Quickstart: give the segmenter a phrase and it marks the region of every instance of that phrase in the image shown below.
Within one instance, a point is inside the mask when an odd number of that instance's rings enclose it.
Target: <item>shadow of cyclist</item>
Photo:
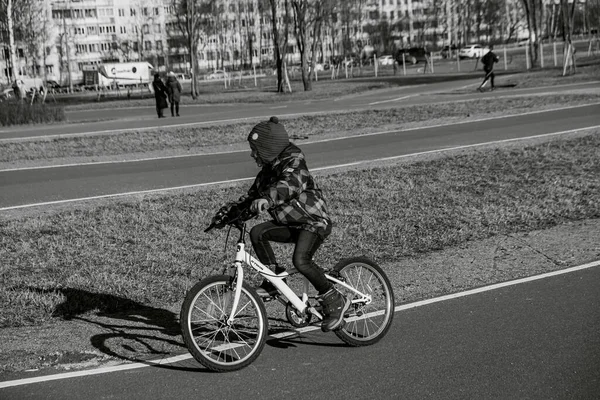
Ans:
[[[56,306],[51,316],[68,320],[76,320],[95,325],[101,329],[102,333],[96,334],[89,338],[91,345],[103,353],[109,356],[129,361],[142,362],[153,358],[169,356],[181,352],[185,347],[179,337],[180,331],[177,315],[169,310],[148,306],[126,298],[109,294],[96,293],[76,288],[61,288],[45,289],[30,286],[26,290],[43,294],[60,294],[64,297],[64,301]]]

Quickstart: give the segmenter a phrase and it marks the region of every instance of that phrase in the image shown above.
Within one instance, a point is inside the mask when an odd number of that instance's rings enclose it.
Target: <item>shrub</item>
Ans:
[[[25,102],[5,102],[0,104],[0,125],[4,126],[30,124],[44,123],[48,123],[60,121],[65,121],[65,116],[64,107],[56,105],[39,104],[39,103],[30,104]]]

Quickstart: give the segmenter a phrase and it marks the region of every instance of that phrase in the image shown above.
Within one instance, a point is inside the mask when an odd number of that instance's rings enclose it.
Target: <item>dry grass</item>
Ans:
[[[557,141],[523,148],[493,149],[430,161],[343,172],[319,177],[319,182],[327,197],[336,226],[332,235],[318,254],[317,261],[324,266],[330,266],[344,254],[368,254],[382,263],[495,235],[546,228],[569,221],[600,217],[600,134],[596,132],[581,138]],[[114,312],[138,304],[167,309],[180,302],[186,290],[195,280],[223,267],[223,248],[226,232],[207,235],[202,232],[213,212],[222,202],[237,198],[248,184],[174,195],[156,195],[145,198],[113,201],[103,205],[3,221],[0,226],[0,273],[3,283],[0,289],[0,327],[40,324],[55,317],[69,317],[90,312]]]

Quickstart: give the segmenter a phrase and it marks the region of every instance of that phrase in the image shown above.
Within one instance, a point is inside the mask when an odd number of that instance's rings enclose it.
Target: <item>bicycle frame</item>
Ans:
[[[240,236],[237,243],[235,260],[233,266],[235,269],[235,285],[234,300],[232,306],[232,310],[227,321],[229,325],[232,324],[238,307],[244,275],[244,264],[249,266],[273,284],[300,314],[305,314],[307,311],[321,319],[324,317],[313,307],[307,307],[308,297],[306,289],[300,298],[283,280],[291,275],[287,271],[280,274],[276,274],[257,259],[247,252],[245,248],[245,240],[246,228],[245,223],[240,226],[236,226],[240,231]],[[330,281],[341,286],[358,295],[358,297],[352,300],[352,304],[357,303],[369,304],[372,300],[371,296],[363,293],[342,281],[325,273],[326,278]]]

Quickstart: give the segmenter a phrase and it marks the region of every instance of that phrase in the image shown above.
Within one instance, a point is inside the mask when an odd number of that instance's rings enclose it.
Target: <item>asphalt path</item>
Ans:
[[[126,193],[208,184],[231,180],[249,179],[256,174],[256,168],[247,152],[241,152],[154,159],[130,162],[101,163],[58,167],[0,171],[0,210],[36,204],[42,204]],[[475,146],[482,143],[511,140],[539,135],[545,135],[599,126],[600,104],[549,111],[449,125],[352,137],[320,142],[306,143],[299,142],[306,155],[312,170],[334,166],[425,152],[432,152],[463,146]]]
[[[288,116],[371,109],[383,109],[400,106],[443,103],[449,101],[488,100],[505,95],[532,95],[551,92],[557,93],[579,89],[600,88],[600,82],[587,82],[549,87],[500,89],[494,92],[479,93],[475,89],[481,81],[481,77],[466,79],[458,75],[454,81],[451,77],[444,77],[447,81],[377,90],[330,99],[282,102],[269,104],[250,103],[197,105],[182,105],[181,117],[158,119],[153,106],[137,107],[125,107],[106,109],[96,109],[67,112],[69,123],[26,127],[10,127],[0,129],[0,141],[58,135],[80,135],[148,128],[180,126],[208,125],[226,121],[261,120],[276,114],[282,118]]]
[[[283,340],[270,340],[260,356],[252,365],[240,371],[222,374],[210,373],[190,358],[173,364],[11,386],[0,389],[0,397],[4,400],[31,399],[173,399],[177,398],[232,399],[437,399],[597,399],[600,392],[600,290],[600,266],[593,267],[411,308],[396,313],[394,322],[387,336],[375,345],[362,348],[348,348],[333,335],[315,331]]]

